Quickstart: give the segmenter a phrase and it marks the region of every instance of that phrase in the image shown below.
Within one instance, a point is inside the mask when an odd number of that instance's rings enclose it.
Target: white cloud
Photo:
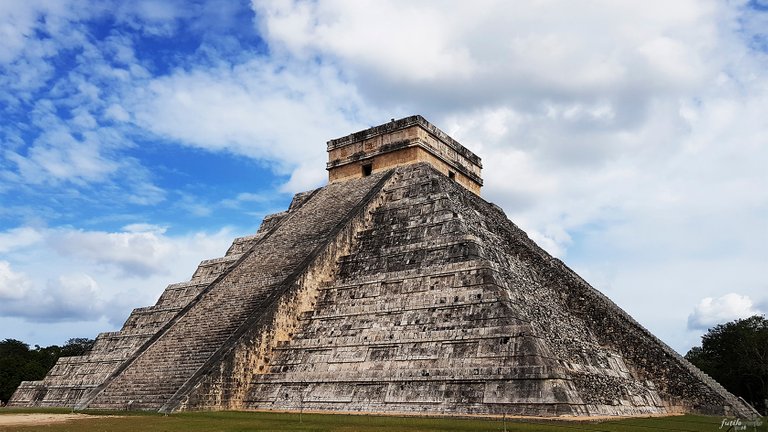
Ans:
[[[72,273],[61,275],[54,279],[49,279],[43,284],[38,284],[29,275],[14,271],[9,263],[0,260],[0,315],[21,317],[37,321],[91,320],[98,317],[106,312],[103,300],[103,291],[99,289],[95,280],[86,274],[78,273]]]
[[[138,0],[126,3],[120,2],[114,13],[118,22],[139,30],[151,36],[167,36],[175,32],[180,19],[184,17],[187,9],[182,1],[159,0]]]
[[[720,60],[714,54],[719,44],[716,19],[727,16],[729,11],[718,3],[686,0],[671,6],[666,2],[590,2],[578,4],[566,1],[532,2],[512,5],[502,1],[486,1],[481,4],[461,2],[391,2],[359,1],[299,2],[253,1],[260,28],[272,46],[302,58],[320,55],[332,58],[353,76],[363,92],[394,104],[414,102],[437,110],[498,103],[529,104],[546,97],[554,101],[608,97],[626,104],[634,103],[644,105],[657,89],[675,90],[703,82]]]
[[[163,202],[166,198],[166,191],[147,180],[141,178],[143,173],[142,168],[132,172],[140,174],[128,184],[129,192],[126,199],[131,203],[139,205],[153,205]],[[132,170],[124,170],[131,174]]]
[[[46,84],[54,72],[54,67],[47,61],[62,50],[77,47],[86,39],[78,22],[89,18],[103,10],[103,6],[94,4],[86,7],[85,2],[76,0],[65,0],[53,2],[34,0],[20,2],[0,2],[0,35],[4,43],[0,46],[0,99],[12,104],[30,100],[33,92]],[[47,37],[37,37],[43,34]]]
[[[367,70],[376,70],[394,80],[408,80],[419,81],[468,76],[475,66],[465,47],[460,44],[462,21],[467,18],[458,13],[448,15],[436,12],[435,8],[404,2],[359,2],[307,2],[289,3],[281,2],[254,2],[264,33],[277,45],[283,45],[295,54],[310,57],[317,51],[326,51],[347,59],[355,59],[356,63]],[[457,4],[451,4],[445,9],[450,9]]]
[[[340,136],[358,127],[356,119],[369,111],[360,100],[353,87],[341,82],[333,68],[310,63],[278,65],[261,58],[240,65],[177,72],[172,75],[152,80],[145,91],[138,92],[131,99],[130,109],[139,124],[149,130],[185,145],[201,148],[211,151],[225,151],[272,162],[275,172],[282,175],[290,174],[291,178],[285,188],[289,192],[305,190],[316,186],[326,178],[324,167],[326,141],[332,137]]]
[[[83,273],[69,273],[60,276],[53,280],[48,280],[42,294],[27,300],[35,306],[24,308],[30,318],[41,320],[51,320],[55,321],[68,320],[90,320],[95,319],[107,313],[105,301],[110,300],[105,298],[108,294],[90,275]]]
[[[123,91],[128,92],[147,75],[147,70],[137,61],[130,37],[113,34],[103,40],[93,37],[90,21],[114,12],[108,5],[80,0],[49,2],[32,0],[27,2],[3,2],[0,6],[0,32],[12,34],[0,49],[0,105],[4,106],[2,114],[10,120],[0,125],[0,140],[3,144],[0,154],[0,191],[15,187],[29,190],[65,186],[80,191],[97,183],[114,195],[122,195],[119,200],[144,205],[156,204],[164,199],[164,192],[152,183],[145,169],[122,152],[135,145],[125,124],[130,118],[120,103]],[[133,5],[143,11],[136,16],[151,15],[159,20],[174,20],[156,13],[148,2]],[[130,6],[121,6],[120,11],[130,11]]]
[[[366,99],[379,106],[409,107],[427,116],[485,159],[486,196],[500,204],[537,237],[553,239],[551,251],[565,252],[571,236],[550,234],[568,231],[599,218],[625,217],[624,209],[653,192],[682,197],[697,184],[716,182],[706,173],[741,170],[745,182],[761,180],[752,160],[765,160],[759,137],[765,136],[764,123],[756,118],[766,100],[766,92],[758,86],[747,96],[734,87],[765,69],[746,55],[739,33],[731,33],[737,12],[718,2],[683,1],[671,6],[665,2],[594,2],[587,6],[560,1],[530,3],[513,7],[503,2],[488,2],[481,7],[464,3],[358,2],[253,2],[259,25],[273,47],[300,58],[319,56],[339,63]],[[730,146],[738,159],[727,162],[707,155],[707,166],[694,164],[701,172],[677,174],[674,170],[686,167],[687,150],[698,141],[719,152]],[[731,113],[717,112],[722,97],[746,100]],[[680,190],[662,192],[671,176],[681,178]],[[691,124],[690,112],[709,117],[699,124]],[[464,54],[437,59],[429,56],[447,52]]]
[[[38,139],[37,143],[28,149],[28,153],[25,157],[17,153],[9,152],[5,155],[9,160],[16,163],[20,175],[26,182],[34,184],[47,183],[57,183],[65,180],[76,183],[104,181],[107,177],[116,171],[119,165],[102,154],[101,144],[91,140],[81,141],[74,138],[67,130],[55,129],[43,133]]]
[[[24,285],[18,285],[14,296],[6,297],[0,307],[0,315],[8,317],[17,317],[36,322],[88,321],[98,319],[112,312],[110,308],[118,306],[109,304],[110,300],[108,291],[101,288],[90,275],[82,273],[68,273],[46,281],[42,284],[37,284],[27,277]]]
[[[15,250],[21,249],[40,242],[43,238],[43,236],[39,230],[31,227],[17,227],[4,232],[0,232],[0,253],[6,253]]]
[[[689,328],[703,330],[710,328],[716,325],[762,313],[761,311],[757,310],[751,299],[747,296],[734,293],[730,293],[717,298],[707,297],[702,299],[695,307],[688,319],[688,324]]]
[[[125,122],[130,120],[130,115],[121,105],[117,104],[111,104],[105,111],[105,117],[108,119],[120,122]]]
[[[223,207],[230,208],[239,208],[245,203],[256,203],[263,204],[268,203],[273,198],[266,194],[260,193],[256,193],[245,192],[237,194],[234,198],[229,198],[221,200],[219,204]]]
[[[0,298],[5,302],[16,300],[22,298],[25,292],[29,289],[31,282],[26,275],[15,272],[11,267],[10,263],[4,261],[0,261]]]
[[[484,158],[484,197],[504,207],[511,219],[551,252],[589,273],[604,275],[599,287],[679,351],[686,351],[693,336],[686,332],[687,306],[704,296],[721,297],[730,289],[765,302],[765,283],[757,270],[768,256],[768,233],[765,229],[768,205],[768,126],[762,118],[768,103],[768,57],[752,48],[754,34],[765,34],[765,14],[752,13],[741,3],[689,0],[671,3],[663,1],[587,2],[550,1],[519,4],[491,1],[470,4],[463,2],[304,2],[252,1],[259,27],[276,53],[292,58],[319,58],[341,69],[364,100],[381,109],[403,114],[420,113]]]
[[[280,187],[280,190],[284,192],[294,192],[305,191],[323,184],[327,182],[327,172],[323,169],[318,169],[317,164],[318,160],[312,160],[307,162],[301,163],[292,171],[290,177],[287,182]]]
[[[761,304],[767,301],[760,268],[768,255],[767,208],[768,127],[763,119],[768,100],[768,59],[764,51],[766,13],[749,13],[745,3],[712,0],[545,2],[347,2],[334,1],[252,2],[266,47],[237,47],[238,56],[227,57],[207,42],[195,54],[154,78],[152,60],[132,44],[137,34],[113,34],[102,42],[86,36],[84,21],[105,11],[104,7],[64,2],[0,3],[0,34],[7,36],[0,52],[0,103],[15,106],[31,103],[30,124],[41,132],[36,141],[14,124],[3,124],[0,192],[28,185],[87,187],[96,183],[105,194],[123,180],[124,201],[153,206],[167,197],[140,162],[123,157],[133,143],[125,137],[152,134],[211,152],[228,152],[263,161],[286,180],[281,191],[305,190],[319,185],[325,177],[325,141],[397,116],[420,113],[484,158],[485,197],[505,208],[509,216],[547,249],[590,274],[599,274],[610,296],[677,349],[685,350],[687,308],[704,296],[716,299],[733,290]],[[84,231],[75,228],[25,229],[0,233],[0,252],[5,248],[14,278],[23,275],[39,290],[66,286],[108,291],[103,304],[109,304],[127,275],[159,279],[163,260],[180,248],[194,246],[153,227],[136,226],[113,232]],[[114,20],[146,35],[167,36],[197,12],[184,3],[144,1],[119,6]],[[241,206],[252,197],[245,195],[222,201],[202,200],[177,191],[185,208],[205,216],[216,206]],[[72,71],[54,81],[53,56],[68,49],[80,52]],[[34,264],[48,257],[57,269],[40,276],[20,259],[22,252]],[[47,245],[55,238],[71,241],[54,249]],[[47,84],[52,88],[43,98],[34,93]],[[190,27],[212,20],[208,14]],[[204,9],[228,9],[207,3]],[[63,263],[80,263],[65,270]]]
[[[153,275],[167,275],[171,270],[168,265],[179,252],[178,245],[174,240],[164,236],[164,230],[148,224],[134,224],[126,227],[124,232],[108,232],[61,229],[54,230],[49,233],[48,242],[51,248],[63,256],[87,260],[92,263],[105,266],[117,270],[122,277],[133,277],[146,278]]]
[[[129,233],[154,233],[159,235],[163,235],[167,231],[167,227],[146,223],[132,223],[134,224],[129,224],[122,227],[122,231]]]
[[[162,227],[142,222],[126,226],[119,232],[86,231],[67,228],[42,228],[20,227],[0,234],[0,239],[35,239],[27,241],[15,240],[4,243],[8,246],[0,263],[0,316],[22,318],[30,322],[80,322],[106,320],[118,327],[127,317],[132,308],[152,305],[168,283],[189,280],[200,260],[223,255],[235,234],[226,229],[211,233],[202,232],[170,237]]]

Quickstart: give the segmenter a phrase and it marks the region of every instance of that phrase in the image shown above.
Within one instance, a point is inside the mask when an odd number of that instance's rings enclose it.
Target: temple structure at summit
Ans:
[[[419,115],[393,121],[327,142],[329,184],[295,196],[287,211],[267,216],[256,234],[235,239],[224,256],[201,262],[189,281],[168,285],[155,305],[133,310],[120,331],[100,334],[93,349],[85,356],[62,358],[42,381],[23,382],[10,401],[11,406],[60,406],[103,409],[139,409],[166,412],[182,410],[295,410],[437,415],[621,416],[680,413],[751,416],[751,409],[680,356],[560,261],[541,249],[496,206],[481,198],[481,159]]]
[[[329,160],[327,164],[330,182],[341,181],[364,177],[373,173],[405,165],[424,162],[479,196],[483,182],[480,174],[482,167],[480,158],[420,116],[414,116],[398,121],[392,120],[391,122],[340,138],[329,141],[327,145]]]

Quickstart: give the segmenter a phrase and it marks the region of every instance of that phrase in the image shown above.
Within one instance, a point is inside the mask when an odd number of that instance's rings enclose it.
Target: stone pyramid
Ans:
[[[542,250],[496,206],[481,199],[480,159],[420,116],[411,116],[328,142],[330,183],[326,187],[296,195],[287,211],[266,217],[256,235],[236,239],[224,257],[202,262],[189,282],[169,285],[154,306],[134,310],[120,332],[102,333],[89,355],[61,359],[43,381],[21,383],[10,405],[171,411],[209,409],[292,410],[460,415],[640,415],[684,412],[749,415],[751,409],[668,347],[557,259]]]

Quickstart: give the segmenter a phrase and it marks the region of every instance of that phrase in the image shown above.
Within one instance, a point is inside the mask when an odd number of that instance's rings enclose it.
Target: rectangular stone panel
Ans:
[[[496,404],[539,404],[574,403],[574,398],[578,397],[574,391],[562,380],[524,379],[520,380],[494,381],[486,382],[485,386],[483,403]]]
[[[360,403],[380,402],[384,402],[387,394],[388,384],[359,384],[355,386],[354,400]]]
[[[437,359],[439,356],[441,344],[434,342],[423,342],[419,343],[411,343],[401,344],[396,360],[407,360],[409,361],[423,359]]]
[[[318,383],[309,385],[304,395],[304,402],[323,402],[348,403],[352,401],[355,388],[355,384],[341,383]]]
[[[485,386],[483,382],[455,382],[446,384],[445,391],[445,403],[464,404],[478,404],[483,402]]]
[[[328,363],[352,363],[365,361],[369,349],[365,346],[357,346],[355,347],[339,347],[332,350],[332,354],[328,360]]]
[[[254,385],[246,398],[247,401],[254,402],[273,402],[276,400],[281,388],[281,384],[265,383],[258,383]]]
[[[389,383],[385,402],[390,403],[439,403],[444,400],[445,384],[441,382],[419,381],[409,381],[407,382],[395,382]]]

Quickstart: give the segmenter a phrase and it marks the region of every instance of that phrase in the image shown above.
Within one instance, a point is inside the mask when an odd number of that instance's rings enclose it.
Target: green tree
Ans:
[[[61,354],[59,355],[63,357],[68,356],[77,356],[82,355],[88,352],[93,346],[96,340],[85,338],[70,338],[66,343],[61,349]]]
[[[0,342],[0,399],[3,403],[7,402],[13,392],[21,381],[21,375],[29,373],[25,368],[27,366],[30,355],[29,345],[21,341],[13,339],[6,339]]]
[[[44,347],[36,346],[33,350],[24,342],[13,339],[6,339],[0,342],[0,402],[6,403],[21,382],[27,380],[41,380],[55,364],[59,357],[66,356],[81,355],[89,351],[95,340],[83,338],[68,339],[66,344],[62,347],[55,345]]]
[[[742,397],[764,414],[768,408],[766,407],[768,396],[768,320],[762,316],[757,315],[714,326],[702,337],[702,346],[692,348],[684,357],[717,381],[732,393]]]

